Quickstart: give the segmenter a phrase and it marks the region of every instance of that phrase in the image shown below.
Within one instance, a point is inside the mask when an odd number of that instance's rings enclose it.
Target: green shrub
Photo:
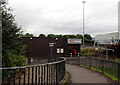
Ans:
[[[84,56],[94,56],[95,54],[95,49],[93,48],[81,48],[81,55]]]

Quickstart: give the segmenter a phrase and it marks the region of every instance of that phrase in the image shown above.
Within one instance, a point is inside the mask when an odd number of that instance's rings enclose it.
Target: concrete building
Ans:
[[[119,33],[118,32],[114,32],[114,33],[103,34],[97,35],[95,37],[95,42],[98,42],[100,44],[117,44],[119,40]]]
[[[120,0],[118,3],[118,27],[119,37],[119,41],[120,39]]]
[[[100,44],[114,44],[119,43],[120,39],[120,0],[118,3],[118,32],[111,33],[105,34],[96,35],[95,38],[95,42],[98,42]]]

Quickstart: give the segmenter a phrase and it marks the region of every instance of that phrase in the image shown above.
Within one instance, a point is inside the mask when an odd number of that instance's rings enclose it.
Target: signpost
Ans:
[[[49,47],[51,47],[51,58],[52,56],[52,46],[53,48],[56,43],[49,43]]]

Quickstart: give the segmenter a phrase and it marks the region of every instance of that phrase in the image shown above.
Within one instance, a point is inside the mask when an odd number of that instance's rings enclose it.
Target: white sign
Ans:
[[[49,47],[53,47],[55,45],[50,44],[52,45],[49,45]]]
[[[49,47],[53,47],[56,43],[49,43]]]
[[[67,40],[67,44],[82,44],[82,39],[69,38]]]
[[[57,43],[49,43],[49,45],[53,45]]]

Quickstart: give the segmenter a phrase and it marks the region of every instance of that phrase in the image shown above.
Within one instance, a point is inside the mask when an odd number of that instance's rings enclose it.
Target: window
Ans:
[[[57,53],[64,53],[64,49],[62,48],[57,48]]]
[[[64,53],[64,49],[61,49],[61,53]]]
[[[57,49],[57,53],[60,53],[60,49]]]

